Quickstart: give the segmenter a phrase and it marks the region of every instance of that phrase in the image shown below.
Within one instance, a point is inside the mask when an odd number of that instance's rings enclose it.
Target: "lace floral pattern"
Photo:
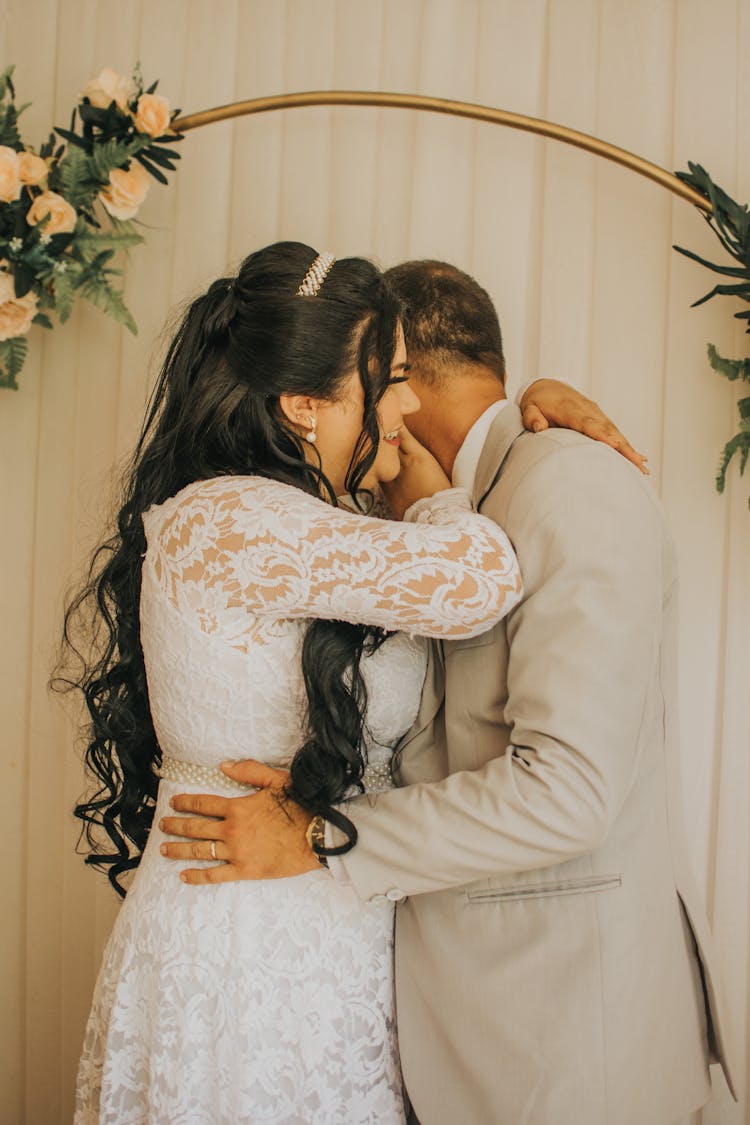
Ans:
[[[352,890],[321,871],[294,879],[197,887],[179,881],[180,864],[160,856],[161,833],[155,829],[108,943],[89,1018],[77,1084],[76,1125],[281,1125],[401,1125],[405,1119],[394,1024],[391,903],[361,903]],[[215,768],[224,758],[252,756],[276,765],[286,764],[302,740],[305,705],[299,656],[307,618],[318,616],[372,623],[425,635],[468,636],[487,628],[517,601],[521,587],[515,559],[502,531],[471,512],[465,495],[452,490],[414,507],[412,524],[370,519],[326,505],[294,488],[257,478],[223,478],[196,483],[145,516],[148,549],[143,568],[141,631],[154,727],[165,755]],[[368,690],[368,759],[373,766],[383,765],[416,716],[426,660],[423,641],[398,632],[362,663]],[[201,788],[166,779],[160,781],[156,819],[167,813],[171,795]]]
[[[308,618],[341,619],[438,637],[472,636],[502,615],[504,602],[520,592],[519,571],[507,537],[492,522],[474,514],[465,493],[453,489],[413,506],[413,523],[364,517],[344,509],[336,509],[294,487],[258,478],[220,478],[191,485],[176,497],[158,535],[156,575],[167,598],[182,613],[194,617],[200,629],[243,650],[251,643],[272,641],[277,622]]]

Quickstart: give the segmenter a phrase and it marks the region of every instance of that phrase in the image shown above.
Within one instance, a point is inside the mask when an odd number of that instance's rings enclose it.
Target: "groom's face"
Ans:
[[[418,410],[410,414],[407,423],[408,428],[418,441],[432,451],[432,441],[436,427],[441,416],[441,409],[445,409],[444,397],[442,403],[438,388],[433,378],[425,379],[420,375],[420,362],[409,357],[409,387],[416,395],[421,403]]]

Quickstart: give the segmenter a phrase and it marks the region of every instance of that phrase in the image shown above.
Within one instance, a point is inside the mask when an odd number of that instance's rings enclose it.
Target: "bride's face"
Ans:
[[[317,438],[315,445],[321,458],[322,466],[337,495],[344,494],[346,475],[362,431],[364,399],[359,373],[355,370],[346,377],[341,396],[334,402],[319,402],[315,413]],[[378,482],[394,480],[400,470],[399,448],[400,444],[399,431],[405,417],[419,409],[419,400],[408,384],[408,369],[403,330],[399,324],[396,345],[390,375],[391,381],[377,407],[380,436],[376,457],[361,486],[373,488]]]

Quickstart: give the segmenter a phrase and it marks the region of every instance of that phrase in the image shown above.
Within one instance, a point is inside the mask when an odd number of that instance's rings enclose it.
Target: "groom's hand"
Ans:
[[[175,796],[170,803],[175,811],[184,815],[163,817],[158,826],[166,835],[181,837],[186,842],[170,841],[161,844],[161,853],[169,859],[219,861],[215,866],[183,870],[179,875],[185,883],[200,884],[290,877],[321,869],[304,836],[311,818],[300,806],[284,797],[289,774],[252,760],[222,764],[222,771],[232,779],[257,788],[256,792],[243,797],[229,798],[206,794],[183,794]]]

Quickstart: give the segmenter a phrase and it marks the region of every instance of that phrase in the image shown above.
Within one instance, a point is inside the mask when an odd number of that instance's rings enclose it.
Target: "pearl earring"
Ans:
[[[309,424],[310,428],[308,432],[305,436],[307,442],[311,444],[315,444],[317,440],[316,428],[317,422],[316,417],[310,417]]]

